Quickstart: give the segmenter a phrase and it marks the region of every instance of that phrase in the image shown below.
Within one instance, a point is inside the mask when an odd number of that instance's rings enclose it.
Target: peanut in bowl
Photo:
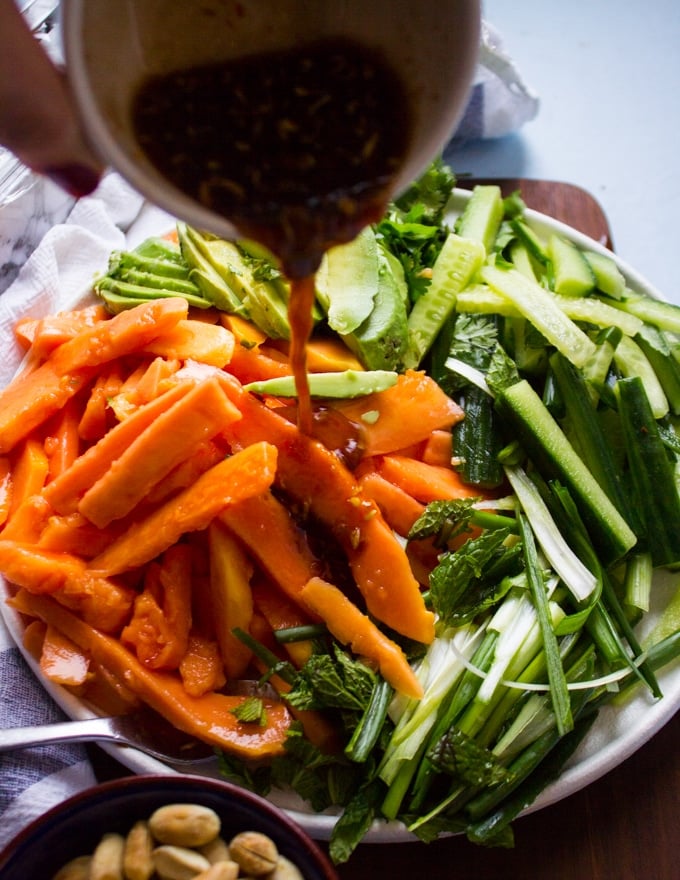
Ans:
[[[258,796],[225,782],[194,776],[143,775],[109,781],[76,794],[38,818],[15,837],[0,855],[0,876],[5,880],[50,880],[73,859],[93,854],[105,835],[127,836],[137,821],[149,819],[159,808],[171,805],[195,805],[205,814],[216,814],[220,822],[218,839],[228,844],[239,834],[249,832],[267,836],[276,860],[282,858],[281,869],[286,869],[285,878],[302,876],[306,880],[336,880],[336,875],[320,848],[284,813]],[[191,853],[194,849],[163,844],[157,839],[158,848],[173,858],[177,849]],[[265,864],[261,876],[278,877]],[[198,862],[207,857],[200,854],[196,867],[205,871]]]

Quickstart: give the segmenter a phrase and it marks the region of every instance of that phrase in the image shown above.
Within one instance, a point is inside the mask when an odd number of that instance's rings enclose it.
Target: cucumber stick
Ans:
[[[630,378],[636,376],[642,381],[653,414],[656,419],[662,418],[669,412],[669,404],[662,386],[652,365],[639,345],[631,339],[623,336],[614,353],[614,361],[624,377]]]
[[[615,308],[596,297],[579,297],[556,295],[555,300],[562,311],[572,320],[593,324],[601,328],[618,327],[628,336],[635,336],[644,325],[639,318]]]
[[[463,238],[455,233],[449,233],[433,266],[432,279],[426,291],[416,302],[411,310],[408,320],[408,347],[405,357],[405,367],[413,369],[417,368],[449,316],[455,307],[457,295],[468,285],[483,264],[486,254],[484,246],[478,241]]]
[[[550,295],[555,306],[568,318],[573,322],[585,322],[602,328],[619,327],[627,336],[635,336],[644,325],[640,318],[616,308],[595,297],[574,297],[553,294],[536,284],[541,291],[541,296],[545,298]],[[456,307],[457,312],[495,314],[505,317],[522,317],[522,311],[514,302],[482,284],[471,284],[457,296]],[[514,269],[511,271],[520,273],[531,283],[536,283],[524,270]]]
[[[635,545],[637,538],[634,532],[586,466],[530,384],[524,379],[503,390],[497,401],[510,418],[517,432],[517,438],[528,454],[538,466],[545,469],[546,474],[559,479],[570,491],[594,543],[607,565],[619,560]]]
[[[476,185],[456,225],[455,230],[458,235],[481,242],[484,246],[486,253],[490,253],[495,242],[504,212],[503,200],[500,187],[496,185]]]
[[[630,473],[636,503],[644,522],[646,545],[654,566],[674,565],[680,561],[680,495],[675,487],[674,470],[659,434],[658,426],[648,401],[642,381],[638,376],[618,380],[616,387]]]
[[[482,281],[486,282],[494,291],[513,304],[524,317],[528,318],[550,343],[578,367],[582,367],[595,351],[595,345],[585,333],[559,308],[552,294],[514,268],[507,269],[485,264],[479,273]]]
[[[571,241],[553,233],[549,238],[547,249],[551,264],[553,279],[552,289],[559,295],[580,297],[586,295],[595,288],[595,278],[594,274],[579,248]]]
[[[465,483],[486,488],[498,487],[502,481],[502,469],[498,457],[501,447],[500,436],[495,424],[496,417],[492,397],[474,384],[466,389],[461,402],[465,415],[452,429],[452,447],[454,456],[461,461],[457,468]]]
[[[655,327],[644,325],[635,340],[645,355],[654,370],[672,411],[676,415],[680,415],[680,362],[673,356],[673,352],[665,335]]]
[[[673,333],[680,334],[680,306],[643,295],[627,289],[621,299],[612,301],[612,305],[638,317],[644,321],[657,327],[662,330]]]
[[[619,269],[615,261],[607,255],[592,251],[583,251],[583,256],[592,271],[597,289],[607,295],[619,300],[624,294],[626,285],[625,278]]]

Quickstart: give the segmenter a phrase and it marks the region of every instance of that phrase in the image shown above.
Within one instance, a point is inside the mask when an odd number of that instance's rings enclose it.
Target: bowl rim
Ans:
[[[105,112],[105,95],[100,95],[88,68],[87,52],[80,38],[85,0],[62,0],[62,24],[67,80],[84,130],[92,148],[105,163],[114,169],[148,200],[195,227],[210,229],[213,233],[230,240],[243,235],[236,220],[213,211],[191,197],[165,176],[133,141],[122,137]],[[457,30],[468,39],[458,41],[454,63],[460,76],[454,80],[449,72],[441,84],[429,84],[420,97],[420,103],[427,104],[426,95],[432,95],[438,104],[441,95],[447,91],[450,96],[448,104],[436,120],[425,126],[420,125],[413,137],[419,148],[409,145],[407,159],[393,181],[395,193],[402,193],[445,146],[462,118],[473,90],[482,24],[482,0],[460,0],[457,4]]]
[[[90,800],[110,796],[119,800],[128,795],[148,789],[150,793],[157,791],[160,797],[164,789],[168,790],[168,803],[172,802],[172,793],[178,795],[178,789],[185,789],[187,795],[201,788],[209,790],[213,794],[233,798],[263,814],[280,826],[284,835],[289,836],[306,852],[324,880],[338,880],[337,875],[328,857],[306,831],[283,810],[261,796],[226,780],[194,774],[178,774],[148,773],[140,775],[131,775],[102,781],[74,793],[33,819],[16,834],[0,851],[0,876],[32,841],[40,837],[42,830],[73,809],[82,810]]]

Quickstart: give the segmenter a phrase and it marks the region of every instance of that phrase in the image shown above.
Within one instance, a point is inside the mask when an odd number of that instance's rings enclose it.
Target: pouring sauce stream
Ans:
[[[178,188],[209,209],[229,219],[247,237],[270,248],[290,282],[289,310],[291,363],[298,396],[298,425],[303,432],[314,432],[306,365],[305,347],[313,327],[314,275],[327,249],[353,239],[363,227],[380,219],[392,192],[392,183],[407,150],[410,134],[408,103],[400,78],[377,52],[341,37],[321,40],[295,49],[259,54],[150,77],[141,85],[131,112],[138,142],[159,171]]]

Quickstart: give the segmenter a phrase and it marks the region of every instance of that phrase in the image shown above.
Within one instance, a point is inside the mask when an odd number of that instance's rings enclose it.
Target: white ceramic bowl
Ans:
[[[412,143],[395,184],[397,192],[408,185],[444,146],[463,112],[477,60],[480,23],[480,0],[419,0],[415,3],[396,0],[285,0],[142,0],[62,0],[64,46],[68,75],[85,130],[94,150],[153,203],[191,224],[231,239],[237,234],[232,224],[190,199],[161,176],[136,144],[130,117],[131,100],[144,77],[203,63],[228,60],[265,51],[290,48],[324,37],[349,37],[367,47],[379,49],[397,71],[401,71],[414,122]]]

